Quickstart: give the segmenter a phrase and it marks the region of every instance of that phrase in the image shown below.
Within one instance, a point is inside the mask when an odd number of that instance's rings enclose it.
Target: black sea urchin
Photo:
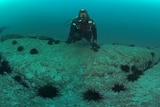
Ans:
[[[17,42],[18,41],[14,40],[12,42],[13,45],[17,44]]]
[[[99,92],[93,89],[89,89],[83,93],[83,99],[89,101],[100,101],[103,97]]]
[[[139,79],[140,76],[134,73],[133,74],[129,74],[127,77],[127,80],[133,82]]]
[[[32,48],[30,51],[30,54],[38,54],[38,50],[36,48]]]
[[[38,89],[38,94],[37,92],[38,96],[39,96],[43,98],[53,98],[58,96],[59,95],[59,91],[57,87],[50,85],[45,85],[43,86]]]
[[[127,72],[131,71],[130,70],[130,66],[126,64],[125,65],[121,65],[120,67],[122,71]]]
[[[112,90],[115,92],[125,91],[126,89],[124,85],[122,84],[115,84],[113,88],[112,86]]]
[[[17,51],[21,52],[22,50],[23,52],[24,48],[23,46],[19,46],[17,49]]]

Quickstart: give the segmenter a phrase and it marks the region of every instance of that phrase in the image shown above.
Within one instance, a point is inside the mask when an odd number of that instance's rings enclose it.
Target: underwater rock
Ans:
[[[1,36],[0,39],[2,41],[9,40],[7,39],[12,39],[25,38],[30,38],[44,40],[50,40],[54,41],[54,39],[50,37],[37,35],[25,35],[25,36],[21,34],[6,34],[8,35]]]
[[[140,47],[133,47],[118,45],[108,45],[106,44],[102,45],[98,52],[93,52],[90,46],[84,43],[78,43],[67,44],[63,42],[57,45],[47,45],[48,38],[39,39],[30,37],[26,37],[24,38],[13,38],[21,46],[25,47],[25,51],[20,54],[17,50],[17,45],[13,45],[11,39],[7,39],[0,43],[0,51],[5,57],[14,70],[15,71],[11,73],[16,76],[13,79],[18,82],[25,87],[25,86],[30,88],[25,88],[20,90],[18,86],[15,86],[16,82],[13,83],[9,76],[5,78],[0,78],[1,82],[0,83],[0,90],[4,90],[4,86],[7,91],[0,91],[0,95],[3,96],[3,100],[0,100],[0,103],[5,104],[7,99],[11,99],[9,103],[15,102],[20,104],[20,106],[24,107],[21,104],[27,100],[27,106],[35,106],[44,107],[44,103],[50,104],[59,107],[64,106],[75,107],[73,106],[84,107],[98,107],[111,106],[115,107],[120,105],[125,106],[127,101],[128,106],[136,105],[143,103],[143,101],[138,101],[138,104],[134,100],[134,96],[138,99],[144,97],[144,95],[150,98],[152,94],[147,94],[151,91],[147,88],[143,88],[147,90],[142,92],[140,91],[142,87],[148,87],[148,81],[154,80],[150,74],[147,78],[149,79],[144,79],[147,72],[155,66],[153,65],[158,63],[160,58],[160,49],[148,49]],[[24,79],[16,75],[20,74],[27,78],[28,82],[20,82]],[[152,102],[150,99],[146,101],[150,103],[155,103],[155,98]],[[158,81],[156,86],[154,82],[154,86],[149,89],[154,89],[158,85]],[[16,100],[9,97],[13,95],[16,97]],[[51,96],[47,93],[48,89]],[[35,103],[34,104],[35,100],[40,103]],[[62,96],[57,97],[60,93]],[[32,49],[33,53],[29,53]],[[136,86],[142,82],[143,84]],[[37,55],[30,55],[34,53]],[[75,105],[80,104],[82,105]]]
[[[28,38],[31,38],[43,40],[47,40],[54,41],[54,39],[50,37],[45,36],[33,35],[32,36],[28,36]]]
[[[52,45],[54,43],[54,39],[49,39],[48,42],[49,45]]]
[[[2,36],[1,35],[0,40],[3,41],[10,39],[15,39],[22,38],[26,37],[20,34],[8,34],[4,36]]]
[[[60,42],[60,40],[55,40],[55,42],[54,40],[55,44],[59,44]]]

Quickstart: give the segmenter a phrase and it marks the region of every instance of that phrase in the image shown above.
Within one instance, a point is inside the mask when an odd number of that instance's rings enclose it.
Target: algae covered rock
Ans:
[[[4,82],[0,84],[1,88],[3,87],[3,91],[0,92],[0,96],[3,96],[3,100],[0,100],[0,104],[5,104],[11,106],[11,102],[15,102],[15,105],[28,106],[33,106],[45,107],[53,105],[58,106],[67,106],[72,107],[76,106],[81,107],[90,107],[117,106],[119,105],[124,106],[126,101],[129,102],[126,106],[137,106],[134,102],[133,87],[134,83],[139,82],[139,79],[145,75],[145,72],[159,62],[160,58],[160,49],[150,49],[139,47],[134,47],[118,45],[108,45],[106,44],[102,45],[98,52],[94,52],[88,44],[83,43],[79,43],[67,44],[63,42],[56,44],[48,45],[48,38],[39,37],[41,38],[35,37],[25,37],[19,38],[19,35],[18,38],[10,38],[0,42],[0,52],[5,58],[9,63],[13,71],[7,76],[2,78],[6,78]],[[59,96],[50,99],[50,96],[47,100],[47,97],[43,98],[38,96],[37,93],[39,88],[47,85],[48,86],[55,86]],[[12,82],[15,80],[10,78],[11,75],[14,79],[15,75],[22,75],[22,80],[27,84],[27,88],[17,82]],[[20,52],[16,50],[19,46],[23,46],[24,50]],[[37,53],[33,55],[29,53],[33,49],[38,50]],[[12,94],[9,90],[15,91],[15,93],[14,97],[17,99],[14,101]],[[12,98],[9,102],[5,102],[4,100],[12,97]],[[21,103],[26,100],[30,100],[27,104]],[[44,92],[48,89],[42,90],[44,95],[49,95]],[[17,42],[13,46],[13,39]],[[21,90],[18,93],[16,90],[17,88]],[[6,95],[6,92],[10,93],[10,96]],[[123,96],[123,99],[120,99],[119,96]],[[143,101],[139,101],[139,103],[143,103]],[[10,86],[15,85],[15,88]],[[6,85],[4,89],[4,84]]]

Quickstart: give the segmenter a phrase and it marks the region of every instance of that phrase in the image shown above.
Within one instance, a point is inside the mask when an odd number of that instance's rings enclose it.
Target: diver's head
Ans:
[[[89,16],[86,10],[85,9],[81,9],[79,12],[79,16],[78,14],[79,20],[82,20],[80,21],[84,22],[88,21],[89,17]]]

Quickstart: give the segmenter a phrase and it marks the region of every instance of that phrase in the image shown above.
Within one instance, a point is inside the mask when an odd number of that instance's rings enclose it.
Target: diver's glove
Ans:
[[[96,43],[92,43],[92,47],[99,48],[101,47]]]
[[[96,43],[92,43],[92,49],[94,52],[98,52],[98,49],[101,47]]]

